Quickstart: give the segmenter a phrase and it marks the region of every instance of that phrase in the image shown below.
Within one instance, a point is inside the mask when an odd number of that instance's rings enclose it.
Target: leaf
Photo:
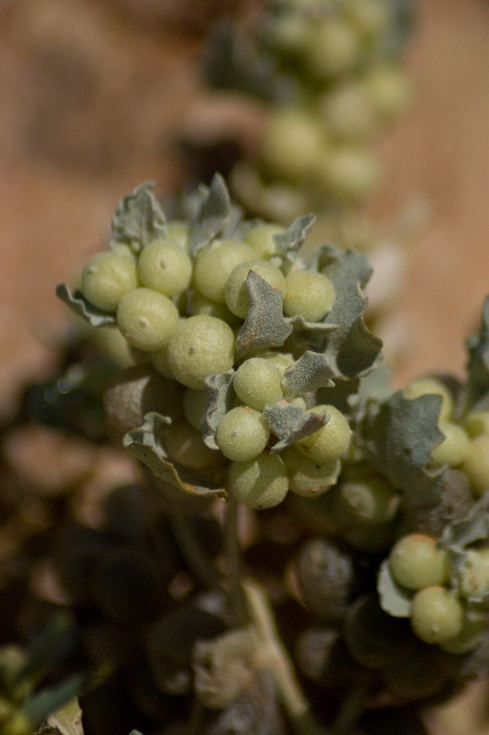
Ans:
[[[307,322],[300,314],[292,317],[285,317],[285,322],[292,327],[292,337],[297,347],[301,348],[305,346],[318,350],[324,350],[326,339],[329,333],[337,328],[337,325],[323,322]]]
[[[487,408],[487,400],[483,405],[479,405],[481,399],[489,393],[489,295],[485,300],[483,305],[481,317],[481,323],[479,334],[471,337],[467,340],[466,345],[469,355],[469,359],[467,368],[468,376],[465,401],[464,414],[474,408]]]
[[[231,219],[231,206],[229,194],[222,175],[216,173],[209,188],[202,187],[202,196],[195,220],[192,224],[188,249],[190,255],[195,256],[200,249],[208,244],[222,232]]]
[[[215,450],[219,449],[215,439],[217,429],[223,417],[227,413],[235,406],[236,396],[233,386],[233,381],[235,370],[231,370],[215,375],[208,376],[204,381],[208,399],[208,405],[205,417],[206,428],[203,437],[204,443],[210,448]]]
[[[144,422],[142,426],[127,433],[123,438],[123,446],[132,454],[146,465],[156,477],[188,494],[203,497],[226,497],[226,491],[222,488],[210,488],[196,484],[196,480],[203,475],[198,475],[170,461],[159,441],[159,436],[164,428],[171,423],[171,419],[152,412],[145,415]]]
[[[47,718],[47,722],[48,726],[55,728],[63,735],[83,735],[82,716],[82,711],[79,705],[78,698],[75,696]]]
[[[58,298],[68,305],[71,310],[76,314],[81,317],[93,327],[112,325],[116,325],[116,318],[114,314],[103,311],[94,306],[87,301],[80,291],[76,291],[72,293],[68,285],[63,283],[57,285],[56,290],[56,294]]]
[[[153,181],[147,181],[136,187],[131,193],[120,200],[112,219],[112,231],[116,241],[130,245],[135,252],[139,252],[147,244],[153,240],[164,237],[167,232],[164,212],[151,191],[154,185]]]
[[[395,617],[410,617],[410,605],[413,594],[396,583],[391,574],[388,559],[385,559],[380,566],[377,581],[377,588],[379,595],[381,608],[386,612]]]
[[[265,350],[282,345],[292,332],[292,327],[287,324],[283,316],[283,296],[281,292],[271,286],[251,269],[247,274],[246,283],[247,293],[250,305],[246,319],[236,338],[235,346],[238,359],[244,357],[247,353],[261,350]]]
[[[264,408],[263,414],[269,425],[272,432],[278,437],[279,441],[269,450],[274,454],[278,453],[288,446],[295,443],[300,439],[317,431],[328,422],[329,418],[324,411],[320,412],[310,411],[306,413],[302,407],[289,404],[284,401],[275,403],[273,406]]]
[[[51,713],[57,710],[66,702],[79,694],[86,683],[88,678],[86,674],[75,674],[64,680],[52,688],[45,688],[28,696],[19,710],[32,725],[33,730]]]
[[[388,478],[395,488],[402,490],[410,501],[421,506],[430,506],[438,502],[445,481],[446,469],[427,471],[425,466],[431,461],[431,450],[443,440],[444,436],[438,427],[438,418],[442,397],[435,395],[424,395],[412,400],[406,399],[401,390],[386,401],[380,403],[372,401],[358,427],[356,433],[357,442],[363,450],[366,459]]]
[[[382,340],[370,333],[362,318],[369,300],[360,293],[370,278],[372,270],[367,257],[351,249],[344,251],[331,245],[324,245],[316,254],[316,266],[318,271],[329,278],[334,284],[336,297],[333,307],[322,323],[338,327],[328,335],[325,352],[336,367],[337,373],[346,378],[361,377],[371,371],[381,360]]]
[[[316,221],[316,216],[311,213],[306,215],[297,217],[287,230],[283,233],[274,235],[273,239],[276,244],[278,254],[283,258],[282,270],[285,276],[289,273],[297,257],[299,251]]]
[[[285,391],[293,395],[303,394],[309,392],[313,392],[322,387],[333,387],[335,383],[330,379],[334,376],[334,372],[329,363],[327,356],[323,354],[313,352],[308,350],[284,372],[281,383]]]

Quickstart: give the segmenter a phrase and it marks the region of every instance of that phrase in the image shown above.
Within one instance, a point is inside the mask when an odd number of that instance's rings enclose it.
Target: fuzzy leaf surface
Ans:
[[[260,350],[265,350],[282,345],[292,332],[292,328],[285,320],[283,316],[283,296],[281,292],[271,286],[262,278],[251,269],[246,277],[246,288],[250,306],[246,319],[236,338],[236,351],[239,358],[244,356],[248,353]]]
[[[202,187],[202,198],[195,219],[191,227],[189,246],[189,254],[193,256],[202,248],[211,242],[215,237],[221,233],[230,221],[232,212],[230,198],[226,185],[222,176],[216,173],[213,178],[210,187]]]
[[[147,181],[136,187],[131,193],[120,200],[112,219],[112,231],[116,241],[130,245],[137,253],[147,244],[153,240],[164,237],[167,233],[167,229],[164,212],[151,190],[155,182]]]
[[[361,292],[371,276],[372,270],[367,258],[363,255],[351,249],[344,251],[331,245],[324,245],[316,254],[316,266],[318,271],[329,278],[335,286],[336,298],[332,308],[322,324],[338,327],[328,335],[325,352],[336,367],[337,373],[345,378],[361,377],[378,365],[381,360],[382,341],[368,330],[363,319],[368,300]]]
[[[386,476],[395,487],[403,491],[410,501],[421,506],[432,506],[439,500],[445,478],[446,469],[427,471],[425,466],[431,461],[431,450],[445,438],[438,426],[438,419],[442,398],[437,395],[424,395],[412,400],[406,399],[400,390],[386,401],[379,403],[372,401],[367,407],[366,412],[357,429],[356,435],[357,441],[363,450],[367,460],[373,464],[379,472]]]
[[[282,270],[286,277],[297,258],[299,251],[314,225],[316,221],[316,216],[310,212],[309,214],[297,217],[287,230],[283,233],[274,235],[273,239],[277,247],[277,252],[283,259]]]
[[[201,497],[206,496],[227,497],[224,488],[211,488],[198,484],[198,478],[202,479],[202,473],[197,474],[175,463],[170,461],[164,449],[159,440],[162,430],[171,423],[171,419],[154,412],[145,415],[143,425],[127,433],[123,438],[123,446],[134,456],[145,464],[157,478],[179,489],[188,494]]]
[[[326,355],[308,350],[284,372],[281,383],[286,392],[297,395],[309,392],[313,392],[322,387],[333,387],[334,383],[331,379],[335,375]]]
[[[381,608],[386,612],[395,617],[409,617],[411,600],[413,595],[399,585],[397,583],[391,575],[388,559],[385,559],[380,566],[377,581],[377,588],[379,595]]]
[[[205,418],[205,423],[206,427],[203,436],[204,443],[211,449],[218,450],[219,448],[215,438],[218,427],[223,417],[235,406],[236,396],[233,386],[234,370],[230,370],[216,375],[212,375],[207,377],[204,382],[208,400]]]
[[[116,324],[116,318],[114,314],[101,310],[94,306],[78,291],[71,292],[69,286],[65,283],[57,284],[56,291],[57,297],[61,300],[76,314],[82,318],[93,327],[107,326]]]
[[[328,422],[329,418],[324,411],[320,412],[311,411],[306,413],[302,407],[289,404],[282,401],[264,409],[263,414],[268,423],[271,430],[280,440],[269,450],[273,453],[277,454],[288,446],[295,443],[300,439],[317,431]]]

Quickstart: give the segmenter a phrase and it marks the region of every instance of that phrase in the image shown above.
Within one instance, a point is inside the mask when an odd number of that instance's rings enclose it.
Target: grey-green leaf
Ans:
[[[320,351],[324,350],[327,337],[332,331],[338,328],[336,324],[321,322],[307,322],[300,314],[292,317],[285,317],[285,322],[292,327],[292,337],[297,347],[302,348],[305,346]]]
[[[210,187],[201,189],[201,201],[194,221],[191,227],[189,246],[189,253],[194,256],[200,249],[208,244],[222,232],[230,221],[232,212],[230,198],[226,185],[222,176],[216,173],[213,178]]]
[[[319,412],[313,411],[305,412],[303,408],[292,404],[288,404],[284,401],[280,401],[271,406],[264,409],[263,414],[269,425],[272,432],[277,436],[279,440],[271,449],[272,453],[277,454],[288,446],[295,443],[300,439],[317,431],[328,422],[329,418],[324,411]]]
[[[204,382],[208,400],[205,421],[206,427],[203,436],[204,443],[210,448],[215,450],[219,449],[215,439],[217,429],[223,417],[227,413],[235,406],[236,396],[233,386],[233,381],[235,370],[231,370],[215,375],[208,376]]]
[[[438,426],[441,397],[437,395],[424,395],[412,400],[406,399],[401,390],[386,401],[380,403],[373,401],[368,405],[364,416],[357,427],[356,438],[367,460],[386,476],[395,487],[403,491],[410,501],[421,506],[432,506],[439,500],[445,479],[446,469],[429,470],[425,468],[431,460],[431,450],[445,438]]]
[[[277,251],[281,256],[283,260],[282,270],[285,276],[289,273],[297,257],[299,251],[316,221],[316,216],[311,213],[306,215],[297,217],[287,230],[281,234],[276,234],[273,238],[277,246]]]
[[[325,352],[334,360],[338,373],[347,378],[361,377],[369,372],[381,362],[382,341],[370,332],[365,325],[363,317],[368,301],[361,291],[367,283],[372,273],[367,257],[351,249],[344,251],[331,245],[326,245],[318,250],[316,257],[316,266],[318,271],[329,278],[334,284],[336,296],[333,306],[323,323],[338,327],[328,335]]]
[[[303,394],[309,392],[313,392],[322,387],[335,387],[331,378],[336,376],[326,355],[308,350],[284,372],[282,379],[282,386],[286,392],[295,395]]]
[[[410,613],[410,605],[413,594],[396,583],[391,574],[388,559],[385,559],[380,566],[377,581],[377,588],[379,595],[381,608],[386,612],[395,617],[409,617]]]
[[[292,327],[285,320],[283,316],[283,296],[281,292],[270,285],[252,270],[247,274],[246,283],[247,293],[250,305],[246,319],[236,338],[235,346],[238,359],[251,352],[273,348],[282,345],[292,332]]]
[[[93,327],[98,327],[112,325],[116,325],[116,317],[112,313],[103,311],[94,306],[87,301],[80,291],[71,292],[69,286],[65,283],[57,284],[56,291],[57,297],[61,300],[76,314],[82,318]]]
[[[178,466],[170,461],[159,440],[162,430],[171,423],[171,419],[152,412],[145,415],[144,422],[142,426],[127,433],[123,438],[123,446],[132,454],[146,465],[156,477],[188,494],[201,497],[205,496],[212,497],[226,497],[226,491],[222,488],[210,488],[198,484],[198,475],[185,468]]]
[[[129,244],[135,252],[139,252],[144,246],[153,240],[164,237],[167,232],[164,212],[151,191],[154,185],[153,181],[147,181],[136,187],[131,193],[120,200],[112,219],[112,231],[116,241]]]
[[[471,337],[467,340],[466,345],[469,355],[468,368],[467,366],[468,377],[466,389],[464,412],[469,411],[474,408],[489,408],[489,295],[485,300],[483,305],[481,317],[481,323],[479,334]]]

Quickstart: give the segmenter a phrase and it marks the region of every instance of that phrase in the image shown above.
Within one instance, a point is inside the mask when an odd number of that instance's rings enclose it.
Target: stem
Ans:
[[[188,516],[182,513],[175,512],[170,515],[171,526],[180,549],[188,565],[195,576],[204,587],[209,588],[215,587],[217,583],[217,574],[195,534],[195,530]]]
[[[226,506],[224,533],[225,556],[227,568],[228,594],[233,624],[238,628],[246,625],[249,619],[247,612],[246,599],[241,582],[241,557],[238,530],[238,502],[229,494]]]

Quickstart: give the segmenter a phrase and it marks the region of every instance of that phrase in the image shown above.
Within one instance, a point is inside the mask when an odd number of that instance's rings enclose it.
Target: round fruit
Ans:
[[[251,246],[243,242],[231,240],[215,241],[211,245],[199,251],[196,258],[194,270],[194,279],[195,285],[202,295],[219,304],[226,304],[225,291],[227,281],[232,270],[240,263],[255,258],[255,252]]]
[[[346,452],[349,446],[352,432],[347,420],[343,415],[336,407],[328,405],[319,405],[307,411],[313,411],[317,413],[325,412],[329,417],[329,421],[319,430],[299,440],[297,446],[311,459],[320,463],[331,461],[337,459]]]
[[[220,467],[225,462],[220,452],[210,449],[204,444],[201,433],[192,427],[183,419],[174,422],[163,431],[162,438],[165,450],[171,460],[188,468],[196,470],[203,470]]]
[[[232,271],[226,283],[225,296],[227,306],[231,312],[242,319],[246,318],[249,307],[249,303],[246,284],[246,280],[249,272],[251,270],[266,281],[273,288],[283,292],[285,284],[285,279],[280,269],[261,259],[253,259],[239,264]]]
[[[265,451],[254,459],[243,462],[232,462],[229,469],[229,489],[237,501],[257,510],[272,507],[279,504],[285,498],[288,488],[288,482],[285,467],[280,458]]]
[[[190,282],[192,274],[192,266],[189,256],[179,245],[166,238],[153,241],[144,247],[139,257],[137,269],[142,284],[171,298],[186,289]]]
[[[120,249],[97,253],[89,260],[82,273],[80,290],[84,297],[97,308],[108,311],[116,311],[119,302],[123,296],[137,288],[138,284],[137,266],[128,249],[127,254]]]
[[[437,547],[436,540],[423,534],[411,534],[399,540],[392,549],[389,558],[389,566],[396,581],[407,589],[418,590],[436,585],[441,585],[448,581],[448,568],[447,555],[445,550]]]
[[[117,323],[121,332],[131,346],[144,351],[155,351],[160,350],[167,345],[171,337],[177,328],[179,320],[178,310],[169,298],[158,292],[148,288],[137,288],[123,296],[119,303],[117,310]]]
[[[467,454],[460,468],[468,475],[471,488],[474,494],[478,496],[489,490],[489,435],[483,434],[471,440]]]
[[[283,394],[281,383],[281,374],[279,370],[272,362],[260,357],[255,357],[247,360],[241,364],[234,375],[233,384],[234,389],[240,401],[255,410],[262,411],[267,406],[271,406],[276,402],[282,400]]]
[[[464,617],[463,608],[459,602],[446,588],[439,586],[431,586],[418,591],[411,602],[411,624],[414,631],[419,638],[429,644],[440,644],[451,640],[461,631]]]
[[[460,465],[467,455],[470,444],[470,440],[465,430],[460,426],[451,422],[444,421],[440,421],[438,425],[446,438],[438,445],[434,447],[431,453],[433,465],[440,467],[446,463],[451,467],[456,467]]]
[[[262,155],[264,163],[274,175],[289,180],[296,180],[308,175],[314,167],[318,154],[325,142],[325,134],[319,121],[302,111],[293,109],[287,109],[274,112],[266,124],[262,144]]]
[[[320,322],[331,309],[335,300],[335,290],[331,281],[325,276],[315,271],[303,270],[295,270],[290,273],[285,280],[285,285],[283,306],[285,314],[290,317],[300,315],[308,322]]]
[[[336,483],[341,469],[341,464],[340,460],[334,460],[323,463],[318,463],[307,457],[294,446],[290,446],[283,450],[280,455],[286,467],[289,480],[289,489],[296,494],[303,497],[317,497],[325,492]]]
[[[266,421],[261,413],[246,406],[239,406],[228,412],[221,421],[217,430],[216,441],[223,454],[229,459],[240,462],[251,460],[263,452],[270,437],[270,430]]]
[[[285,228],[279,225],[273,224],[263,224],[255,227],[248,232],[242,240],[253,248],[257,257],[268,261],[272,256],[276,254],[277,250],[276,244],[274,240],[274,236],[285,232]]]

